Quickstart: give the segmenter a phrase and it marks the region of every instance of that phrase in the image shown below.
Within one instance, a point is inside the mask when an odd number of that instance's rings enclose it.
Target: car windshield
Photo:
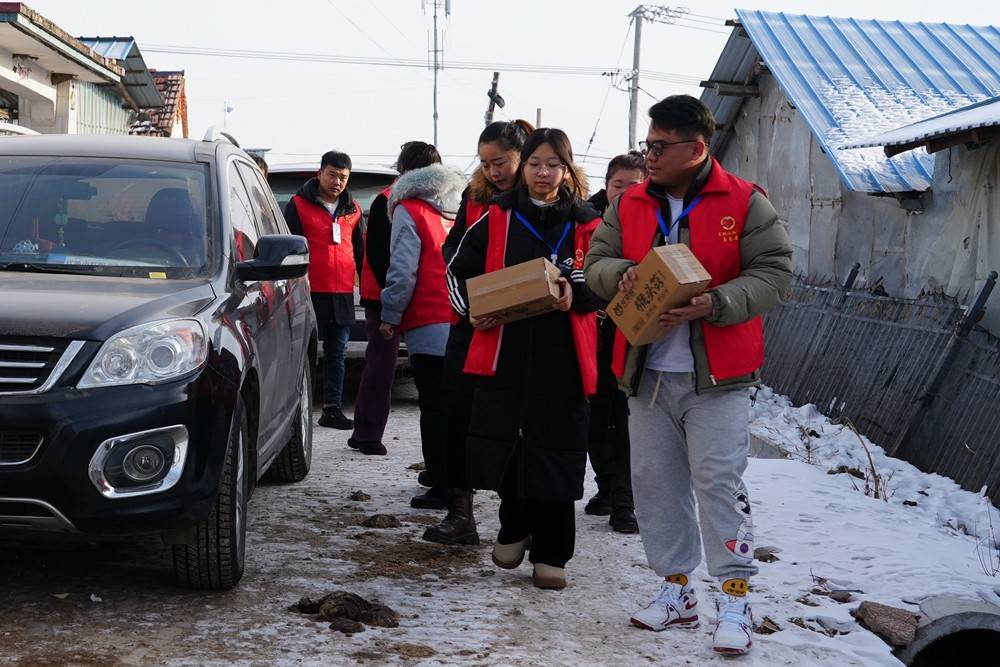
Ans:
[[[0,156],[0,270],[87,273],[166,279],[194,278],[207,272],[212,226],[208,225],[207,166],[149,161],[99,158]]]

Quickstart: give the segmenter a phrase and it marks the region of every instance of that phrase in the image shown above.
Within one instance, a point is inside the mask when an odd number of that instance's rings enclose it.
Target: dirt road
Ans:
[[[613,534],[603,517],[586,517],[578,503],[577,555],[569,565],[570,587],[559,593],[532,588],[528,564],[514,572],[496,570],[490,560],[490,550],[497,527],[495,494],[478,493],[476,502],[483,544],[476,549],[443,548],[418,539],[425,526],[440,519],[441,513],[411,510],[407,502],[418,490],[411,464],[421,461],[413,385],[401,387],[385,439],[391,453],[386,457],[364,457],[346,447],[347,433],[317,428],[313,469],[308,479],[297,485],[259,487],[251,503],[246,576],[237,590],[226,593],[191,592],[175,587],[161,547],[155,539],[112,544],[0,544],[0,665],[31,666],[209,665],[214,666],[392,664],[547,665],[730,664],[710,654],[710,621],[694,632],[654,634],[628,627],[628,614],[656,590],[656,577],[647,569],[639,537]],[[287,608],[304,595],[317,595],[342,589],[389,605],[401,615],[398,628],[373,628],[348,636]],[[777,645],[741,661],[741,665],[799,663],[796,650]],[[401,522],[398,528],[367,528],[358,524],[375,513],[394,514]],[[355,490],[372,496],[367,502],[349,499]],[[699,568],[700,587],[707,587],[708,576]],[[710,596],[704,595],[704,605],[710,617]]]

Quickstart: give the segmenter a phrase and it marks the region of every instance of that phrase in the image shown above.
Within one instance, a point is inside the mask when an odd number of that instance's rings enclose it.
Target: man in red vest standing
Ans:
[[[641,143],[649,178],[625,191],[606,211],[603,222],[594,235],[585,265],[586,283],[605,300],[633,287],[636,266],[655,245],[686,243],[712,277],[708,292],[659,317],[667,334],[648,346],[630,347],[618,331],[613,354],[613,368],[623,390],[629,394],[632,478],[637,517],[649,565],[664,580],[652,603],[632,615],[631,624],[656,631],[698,625],[697,599],[691,584],[693,570],[701,563],[703,543],[709,574],[719,580],[713,650],[730,654],[745,654],[752,646],[752,621],[748,598],[749,578],[757,572],[753,562],[753,526],[748,492],[742,478],[747,462],[749,405],[748,388],[758,384],[764,355],[761,315],[789,294],[792,282],[792,248],[786,230],[762,189],[725,171],[709,154],[708,145],[716,126],[710,110],[694,97],[678,95],[660,101],[649,109],[651,122],[646,141]]]
[[[344,430],[353,429],[353,421],[343,414],[342,403],[346,353],[351,325],[355,320],[354,297],[355,277],[359,274],[363,256],[363,249],[360,208],[346,189],[352,166],[350,157],[342,152],[330,151],[323,155],[317,175],[304,184],[286,206],[284,214],[291,232],[306,237],[310,252],[309,277],[312,299],[323,343],[324,365],[324,403],[319,425]]]

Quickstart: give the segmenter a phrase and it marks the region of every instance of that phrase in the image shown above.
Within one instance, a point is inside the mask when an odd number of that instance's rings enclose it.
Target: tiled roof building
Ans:
[[[135,123],[130,127],[130,134],[137,135],[188,138],[187,103],[184,82],[184,71],[165,71],[151,70],[157,88],[164,101],[164,106],[160,108],[142,109]]]

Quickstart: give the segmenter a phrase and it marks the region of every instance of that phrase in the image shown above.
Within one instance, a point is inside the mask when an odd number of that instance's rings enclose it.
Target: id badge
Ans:
[[[340,225],[338,221],[334,221],[332,225],[332,240],[334,244],[341,244],[341,229]]]

